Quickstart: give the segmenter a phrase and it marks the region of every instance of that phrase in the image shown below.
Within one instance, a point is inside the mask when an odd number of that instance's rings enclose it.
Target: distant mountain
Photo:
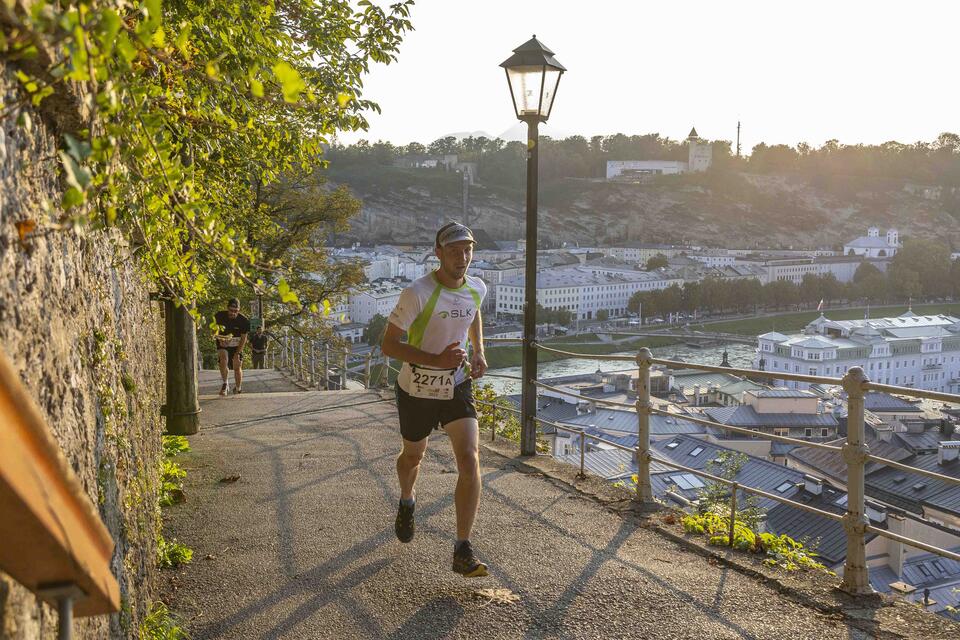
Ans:
[[[502,132],[498,137],[506,141],[517,141],[524,142],[527,138],[527,126],[524,122],[517,121],[514,125]],[[541,124],[539,128],[539,136],[548,136],[556,140],[564,139],[576,134],[558,129],[548,124]]]
[[[463,131],[444,134],[437,137],[440,139],[447,137],[453,137],[458,140],[462,140],[470,137],[477,138],[483,137],[491,140],[499,138],[508,142],[514,141],[518,141],[522,142],[526,140],[527,132],[527,126],[524,122],[517,121],[516,123],[496,136],[482,130],[474,131]],[[548,136],[554,139],[563,139],[576,134],[557,129],[548,124],[541,124],[539,130],[540,136]]]
[[[458,132],[448,133],[438,137],[438,139],[449,137],[454,137],[459,141],[470,137],[477,138],[483,137],[492,140],[496,137],[484,131],[473,131],[471,132]]]

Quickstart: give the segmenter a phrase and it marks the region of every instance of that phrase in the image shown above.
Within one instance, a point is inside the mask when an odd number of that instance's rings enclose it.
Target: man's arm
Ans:
[[[432,354],[401,341],[404,331],[392,323],[388,322],[381,345],[381,349],[385,356],[401,360],[407,363],[440,369],[458,368],[466,357],[466,352],[460,348],[459,343],[453,343],[449,345],[439,354]]]
[[[473,353],[471,359],[471,369],[470,374],[472,378],[478,378],[484,375],[487,369],[483,342],[481,314],[478,308],[476,315],[468,330],[469,339],[473,347]]]

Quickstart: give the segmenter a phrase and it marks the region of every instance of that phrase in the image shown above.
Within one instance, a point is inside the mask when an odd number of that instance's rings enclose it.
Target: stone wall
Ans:
[[[27,111],[32,125],[18,124],[16,115],[0,121],[0,346],[19,373],[24,386],[36,401],[73,468],[115,540],[113,571],[120,584],[123,608],[119,614],[75,620],[75,638],[134,638],[153,593],[156,575],[156,537],[160,525],[157,497],[162,423],[159,412],[163,391],[163,327],[159,304],[148,301],[149,288],[127,251],[105,232],[56,230],[50,226],[61,191],[58,180],[56,113]],[[56,638],[57,614],[17,583],[0,572],[0,638],[19,639]],[[0,66],[0,93],[6,106],[19,98],[11,71]],[[26,220],[37,221],[36,231],[21,242],[16,223]]]

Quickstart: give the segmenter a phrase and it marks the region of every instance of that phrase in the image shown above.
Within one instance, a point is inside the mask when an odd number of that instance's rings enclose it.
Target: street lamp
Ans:
[[[553,57],[553,53],[534,37],[514,50],[514,54],[499,66],[504,67],[517,119],[527,122],[528,127],[525,288],[522,375],[521,428],[521,455],[534,455],[536,451],[536,390],[534,382],[537,376],[537,355],[534,346],[536,323],[537,222],[538,160],[538,125],[549,118],[560,78],[566,69]]]

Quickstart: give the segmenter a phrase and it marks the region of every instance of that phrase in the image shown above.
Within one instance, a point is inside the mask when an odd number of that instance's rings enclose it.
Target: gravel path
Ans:
[[[391,393],[343,391],[246,394],[239,397],[203,399],[203,431],[190,439],[194,451],[184,455],[187,502],[167,511],[167,533],[196,550],[193,563],[167,575],[166,598],[195,638],[333,639],[534,638],[773,638],[784,640],[875,637],[848,625],[843,615],[826,615],[781,596],[774,587],[698,555],[542,474],[519,471],[515,462],[487,450],[481,453],[484,493],[474,539],[478,554],[490,564],[492,576],[468,581],[451,572],[455,467],[445,435],[434,434],[418,483],[417,538],[406,546],[394,539],[393,522],[398,495],[394,467],[399,435]],[[238,473],[241,480],[222,484],[220,479]]]

